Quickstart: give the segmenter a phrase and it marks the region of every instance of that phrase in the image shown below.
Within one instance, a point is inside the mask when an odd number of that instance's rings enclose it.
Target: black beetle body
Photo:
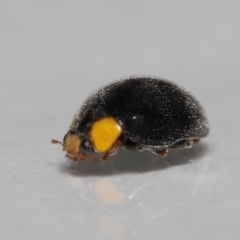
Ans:
[[[209,130],[208,122],[202,107],[196,99],[182,88],[168,81],[159,78],[143,77],[131,77],[131,78],[120,80],[102,88],[87,99],[81,109],[77,112],[68,132],[65,136],[64,141],[64,150],[67,150],[69,157],[74,160],[84,160],[94,152],[100,152],[94,147],[95,135],[99,138],[102,133],[93,134],[93,126],[96,122],[110,117],[115,120],[120,130],[118,139],[109,148],[104,151],[105,153],[103,160],[106,160],[108,156],[116,152],[120,146],[124,146],[130,149],[147,149],[165,156],[170,148],[182,148],[191,147],[200,141],[200,139],[208,134]],[[78,149],[83,149],[74,152],[68,151],[70,142],[66,145],[66,138],[73,135],[77,135],[79,139]],[[87,145],[91,151],[84,151],[83,143]]]

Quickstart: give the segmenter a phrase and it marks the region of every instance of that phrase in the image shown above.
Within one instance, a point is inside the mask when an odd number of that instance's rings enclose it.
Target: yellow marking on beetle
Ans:
[[[100,152],[104,152],[110,149],[122,133],[122,129],[121,128],[115,119],[111,117],[107,117],[97,121],[94,123],[90,132],[90,136],[92,140],[95,151]]]
[[[80,140],[78,136],[74,134],[75,135],[69,135],[66,139],[64,143],[64,150],[68,151],[66,152],[72,155],[77,155],[79,153],[79,149],[81,141]]]

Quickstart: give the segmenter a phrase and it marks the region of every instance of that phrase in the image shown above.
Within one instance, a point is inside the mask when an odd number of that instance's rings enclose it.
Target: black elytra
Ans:
[[[160,150],[170,147],[175,148],[187,147],[190,141],[205,137],[209,131],[209,125],[203,109],[198,101],[192,95],[182,88],[171,82],[159,78],[145,77],[132,77],[126,79],[120,80],[107,85],[90,96],[83,105],[77,118],[69,129],[69,133],[74,132],[82,139],[89,139],[89,132],[92,126],[97,120],[110,116],[117,120],[123,131],[123,146],[133,146],[139,149]]]

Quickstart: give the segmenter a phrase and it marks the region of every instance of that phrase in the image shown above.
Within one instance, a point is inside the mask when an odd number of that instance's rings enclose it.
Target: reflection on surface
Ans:
[[[99,179],[96,183],[95,187],[95,191],[94,191],[99,200],[108,204],[112,204],[116,205],[120,204],[125,200],[126,196],[119,188],[110,181],[106,179]]]
[[[107,163],[88,161],[81,163],[74,163],[66,159],[62,164],[60,170],[67,175],[66,180],[74,190],[75,194],[74,198],[81,209],[79,219],[77,213],[74,209],[74,220],[80,224],[89,233],[96,231],[105,239],[126,239],[130,236],[134,236],[140,239],[147,239],[149,234],[147,226],[159,226],[159,222],[164,223],[163,218],[166,219],[174,213],[179,211],[184,204],[189,205],[205,179],[209,160],[208,155],[204,155],[207,151],[207,146],[203,144],[190,149],[171,151],[167,157],[163,158],[146,151],[142,152],[131,152],[123,149],[116,155],[110,158]],[[166,162],[171,166],[169,168]]]
[[[98,228],[100,235],[108,239],[117,240],[122,240],[126,239],[127,235],[127,231],[126,230],[116,219],[111,216],[104,216],[99,220],[98,227]]]

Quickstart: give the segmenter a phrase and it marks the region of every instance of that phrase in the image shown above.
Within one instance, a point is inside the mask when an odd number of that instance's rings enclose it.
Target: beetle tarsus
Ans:
[[[101,160],[105,162],[106,162],[109,156],[109,152],[108,151],[106,152],[105,153],[102,157]]]
[[[194,140],[193,145],[193,146],[198,145],[196,144],[200,144],[198,143],[202,140],[200,139],[194,139],[193,142]]]
[[[164,157],[168,154],[169,150],[168,148],[165,149],[160,151],[156,150],[155,151],[156,153]]]

